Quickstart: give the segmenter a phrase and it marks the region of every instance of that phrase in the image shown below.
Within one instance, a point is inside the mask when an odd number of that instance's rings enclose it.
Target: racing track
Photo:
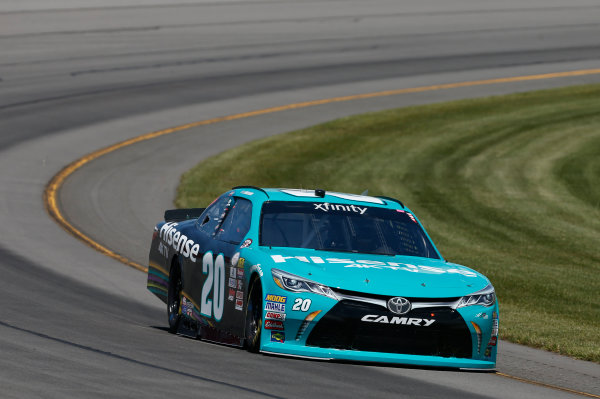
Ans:
[[[173,336],[165,332],[166,317],[163,305],[145,290],[145,275],[89,248],[56,225],[43,210],[42,193],[47,182],[66,164],[100,148],[148,132],[197,121],[312,100],[395,89],[565,71],[597,69],[600,65],[600,6],[592,1],[543,1],[517,2],[443,1],[419,2],[330,0],[315,2],[273,1],[233,2],[183,1],[167,7],[165,0],[57,0],[51,1],[24,0],[0,3],[0,270],[3,285],[0,294],[0,385],[3,397],[159,397],[191,394],[203,397],[363,397],[558,398],[583,396],[487,373],[458,372],[319,362],[253,355],[235,349]],[[67,219],[97,242],[144,265],[152,226],[171,203],[179,175],[202,158],[246,141],[360,112],[453,99],[600,81],[600,74],[591,74],[558,78],[518,81],[416,92],[298,108],[204,125],[121,148],[85,165],[68,178],[59,194],[59,204]],[[502,342],[499,372],[600,396],[600,366]]]

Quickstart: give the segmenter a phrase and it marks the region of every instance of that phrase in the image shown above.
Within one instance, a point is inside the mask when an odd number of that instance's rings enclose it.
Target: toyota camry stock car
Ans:
[[[169,331],[221,343],[245,347],[251,351],[312,358],[447,367],[488,369],[495,368],[498,330],[498,305],[493,286],[485,276],[469,268],[444,260],[414,214],[397,199],[329,192],[323,190],[265,189],[247,186],[235,188],[222,195],[206,208],[167,210],[164,219],[155,228],[150,249],[147,288],[167,304]]]

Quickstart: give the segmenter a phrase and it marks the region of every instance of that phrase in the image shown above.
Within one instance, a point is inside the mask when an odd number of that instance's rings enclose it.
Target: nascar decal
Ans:
[[[267,294],[265,298],[265,310],[270,311],[280,312],[284,313],[286,308],[286,304],[287,298],[286,296],[282,296],[270,294]]]
[[[397,210],[395,211],[399,213],[403,213],[405,214],[415,223],[417,223],[416,218],[409,212],[408,212],[401,210]]]
[[[437,320],[433,319],[410,318],[402,317],[392,317],[391,319],[384,315],[366,315],[361,318],[361,321],[374,323],[393,324],[411,325],[423,327],[427,327],[433,324]]]
[[[165,241],[167,245],[171,246],[184,257],[189,258],[192,262],[196,262],[197,256],[200,250],[200,246],[177,230],[178,223],[172,222],[167,222],[161,228],[159,234],[161,239]]]
[[[284,263],[292,259],[307,263],[322,264],[326,263],[333,264],[340,264],[347,268],[384,269],[399,270],[418,273],[435,274],[453,273],[462,275],[468,277],[477,277],[477,274],[473,271],[456,268],[444,269],[444,268],[422,265],[416,265],[399,262],[388,262],[369,260],[356,260],[337,258],[323,258],[316,256],[294,256],[270,255],[275,263]]]

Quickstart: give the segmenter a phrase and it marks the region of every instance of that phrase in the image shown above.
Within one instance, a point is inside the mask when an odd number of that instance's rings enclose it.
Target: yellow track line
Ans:
[[[572,71],[483,80],[425,86],[337,97],[285,105],[247,112],[195,122],[145,134],[109,146],[86,155],[72,162],[55,175],[48,183],[44,192],[44,206],[49,215],[62,227],[71,234],[96,250],[127,265],[143,272],[147,272],[147,268],[107,248],[86,235],[67,221],[60,210],[58,199],[58,192],[67,178],[77,170],[91,161],[116,150],[143,141],[196,127],[283,111],[339,102],[429,91],[475,86],[557,78],[600,74],[600,69],[590,69]],[[572,393],[594,398],[600,398],[600,396],[525,379],[497,372],[497,375],[523,382]]]
[[[77,170],[91,161],[121,148],[143,141],[196,127],[272,113],[332,103],[429,91],[484,85],[578,76],[600,74],[600,69],[590,69],[553,73],[473,81],[416,87],[323,99],[284,105],[200,121],[182,125],[141,135],[109,146],[86,155],[72,162],[55,175],[48,183],[44,192],[44,205],[46,210],[55,221],[68,232],[94,249],[127,265],[143,272],[147,272],[147,268],[107,248],[86,235],[66,220],[60,209],[58,201],[58,192],[67,178]]]
[[[584,396],[594,398],[600,398],[600,395],[593,394],[562,387],[550,384],[543,383],[514,376],[500,372],[496,372],[495,374],[503,377],[515,380],[522,382],[544,387],[556,390],[558,390],[570,393]]]

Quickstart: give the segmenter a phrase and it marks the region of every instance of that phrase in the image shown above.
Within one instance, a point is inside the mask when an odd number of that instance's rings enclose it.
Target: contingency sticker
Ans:
[[[243,299],[236,299],[235,305],[235,309],[240,311],[243,310]]]
[[[282,322],[278,320],[272,320],[268,319],[264,321],[265,329],[270,330],[283,330],[284,328],[283,322]]]
[[[282,331],[271,331],[271,342],[275,342],[284,343],[285,341],[285,333]]]

